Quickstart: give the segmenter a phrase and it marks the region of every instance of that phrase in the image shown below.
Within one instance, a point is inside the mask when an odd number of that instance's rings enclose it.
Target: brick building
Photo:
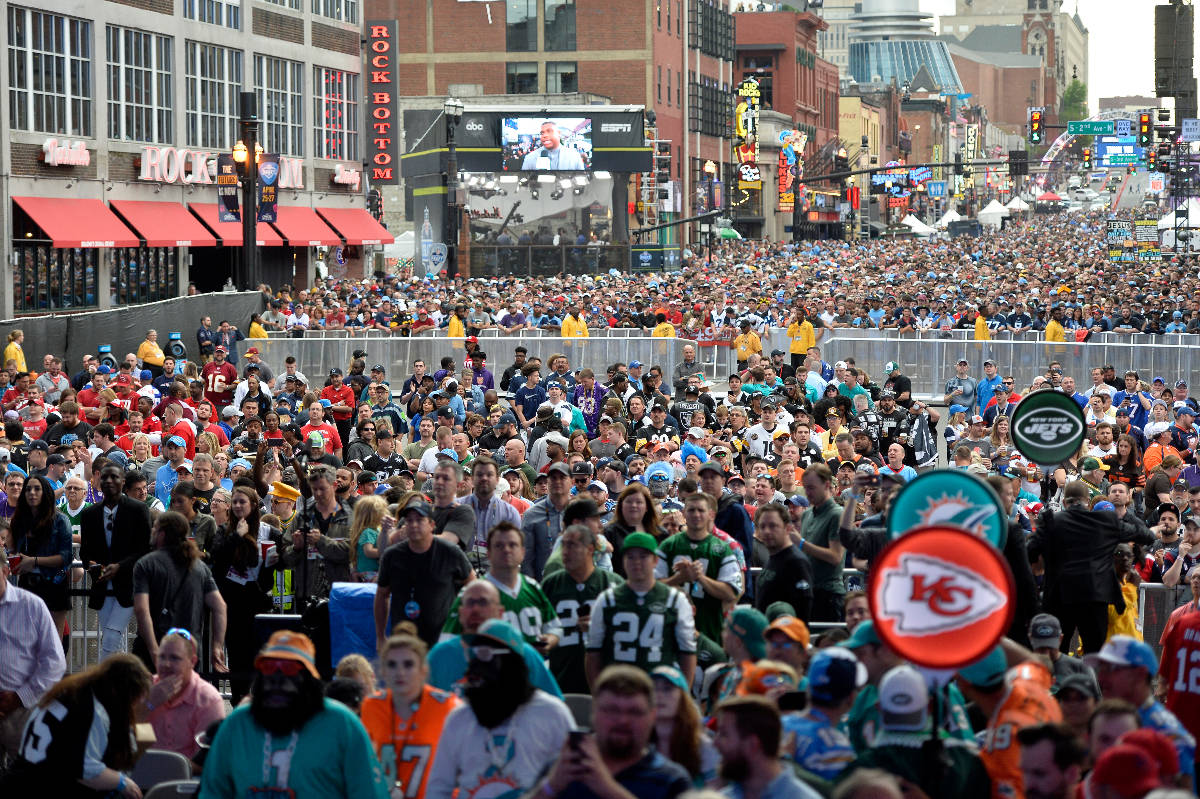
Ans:
[[[508,0],[506,4],[458,2],[454,0],[366,0],[364,14],[367,19],[399,19],[404,25],[395,60],[399,96],[445,96],[455,84],[481,85],[486,95],[589,93],[609,98],[614,105],[642,105],[655,111],[658,137],[671,152],[670,179],[683,198],[689,198],[707,160],[724,165],[723,173],[733,173],[726,137],[733,106],[734,27],[727,0]],[[691,202],[681,203],[684,215],[692,212]]]

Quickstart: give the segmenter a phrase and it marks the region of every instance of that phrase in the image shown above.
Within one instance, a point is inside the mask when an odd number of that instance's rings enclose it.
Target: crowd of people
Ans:
[[[656,799],[715,789],[737,799],[826,796],[1164,797],[1193,794],[1200,711],[1200,467],[1190,375],[1145,376],[1101,363],[1084,376],[1051,362],[1030,385],[1018,385],[992,362],[947,364],[944,397],[918,397],[897,362],[872,375],[820,348],[823,331],[843,325],[905,328],[912,318],[950,319],[978,335],[1068,330],[1154,333],[1166,318],[1200,319],[1192,278],[1175,262],[1114,282],[1093,218],[1050,218],[985,237],[932,243],[731,243],[679,273],[545,281],[382,278],[273,292],[248,325],[202,319],[194,362],[164,354],[153,331],[113,369],[88,356],[75,375],[51,352],[29,369],[24,336],[15,330],[4,352],[0,599],[0,787],[137,798],[131,724],[150,723],[158,747],[183,754],[200,775],[200,796],[581,797]],[[909,482],[944,463],[992,486],[1008,520],[1003,553],[1015,580],[1013,625],[990,654],[941,681],[904,660],[879,634],[863,584],[886,543],[890,504]],[[618,360],[600,373],[506,336],[544,327],[574,338],[604,324],[639,327],[658,337],[730,330],[739,365],[730,375],[706,375],[689,345],[674,368]],[[432,327],[447,339],[439,363],[372,363],[369,337],[350,359],[305,376],[293,357],[269,364],[255,342],[274,331],[299,337],[318,327],[400,334]],[[1011,441],[1010,418],[1024,397],[1054,390],[1078,401],[1089,426],[1080,451],[1051,468],[1029,462]],[[98,664],[66,676],[71,602],[85,602],[100,626]],[[1143,641],[1139,584],[1190,588],[1157,640]],[[371,618],[331,618],[329,598],[348,582],[375,586]],[[321,621],[368,631],[364,650],[331,663]],[[258,639],[257,616],[278,612],[303,615],[305,628]],[[787,329],[787,351],[753,346],[767,327]]]

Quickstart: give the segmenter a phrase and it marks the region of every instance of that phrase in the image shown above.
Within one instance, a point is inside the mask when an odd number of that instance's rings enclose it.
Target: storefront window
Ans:
[[[178,250],[174,248],[157,247],[153,248],[115,248],[107,251],[111,268],[110,291],[113,307],[156,301],[176,297],[177,273],[176,263]]]
[[[96,285],[97,250],[53,248],[47,244],[34,244],[14,241],[14,250],[17,266],[14,272],[14,307],[16,312],[23,313],[94,308],[98,305]]]

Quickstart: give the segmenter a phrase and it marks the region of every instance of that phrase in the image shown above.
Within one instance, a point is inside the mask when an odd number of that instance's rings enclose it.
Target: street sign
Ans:
[[[931,198],[942,198],[946,196],[947,185],[946,181],[930,181],[926,183],[927,194]]]
[[[1054,391],[1040,391],[1027,394],[1016,407],[1012,415],[1011,426],[1011,435],[1018,451],[1037,465],[1047,467],[1056,466],[1078,452],[1085,436],[1087,427],[1082,409],[1070,396]]]
[[[1103,121],[1099,120],[1084,120],[1080,121],[1068,121],[1067,126],[1067,133],[1070,135],[1109,135],[1114,133],[1114,123],[1110,120]]]
[[[1114,132],[1118,137],[1125,136],[1132,136],[1133,134],[1132,128],[1133,126],[1132,120],[1128,119],[1118,119],[1114,121]]]
[[[1003,548],[1007,537],[1008,522],[999,498],[993,489],[984,481],[964,471],[955,469],[936,469],[923,474],[906,484],[892,501],[888,512],[887,527],[890,538],[898,538],[912,529],[934,525],[947,526],[961,529],[990,542],[998,548]]]
[[[1117,166],[1139,164],[1141,159],[1136,155],[1128,154],[1117,154],[1108,156],[1107,163],[1112,166]]]
[[[983,658],[1006,632],[1015,612],[1013,576],[1002,554],[988,542],[956,528],[935,526],[916,529],[889,543],[871,567],[867,592],[877,635],[900,657],[930,669],[956,669]]]
[[[1181,119],[1181,139],[1185,142],[1189,142],[1200,141],[1200,119],[1189,118]]]

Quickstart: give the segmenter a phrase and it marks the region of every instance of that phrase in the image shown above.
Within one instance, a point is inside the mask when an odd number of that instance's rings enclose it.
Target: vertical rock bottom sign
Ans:
[[[400,130],[396,119],[395,97],[396,93],[396,71],[394,62],[398,25],[396,20],[367,21],[367,103],[369,136],[367,149],[369,177],[372,184],[398,185],[400,176],[398,168]]]

